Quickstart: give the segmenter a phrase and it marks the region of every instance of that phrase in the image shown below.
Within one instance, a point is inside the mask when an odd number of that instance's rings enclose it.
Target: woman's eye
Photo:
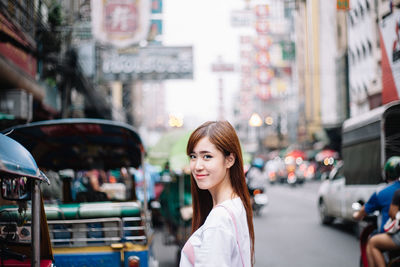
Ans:
[[[195,155],[189,155],[189,159],[195,159],[196,158]]]
[[[210,155],[204,155],[204,159],[211,159],[213,157]]]

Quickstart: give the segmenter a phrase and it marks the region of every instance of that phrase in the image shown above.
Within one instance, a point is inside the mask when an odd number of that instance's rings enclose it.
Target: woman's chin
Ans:
[[[210,187],[206,184],[208,183],[200,182],[197,181],[197,187],[198,185],[199,189],[204,190],[208,190],[209,188]]]

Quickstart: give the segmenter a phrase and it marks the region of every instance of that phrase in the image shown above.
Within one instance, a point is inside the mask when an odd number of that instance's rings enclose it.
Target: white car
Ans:
[[[328,178],[321,183],[318,193],[318,208],[321,221],[322,224],[331,224],[335,218],[339,218],[349,222],[354,222],[352,215],[354,211],[352,208],[352,204],[357,202],[361,204],[366,203],[372,194],[378,189],[387,184],[371,185],[346,185],[343,173],[342,163],[338,163],[331,171]]]

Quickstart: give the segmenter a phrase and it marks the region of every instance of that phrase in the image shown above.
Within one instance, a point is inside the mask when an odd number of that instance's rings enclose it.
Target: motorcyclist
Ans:
[[[387,186],[373,193],[365,205],[358,211],[353,214],[353,218],[357,220],[361,220],[368,214],[370,214],[377,210],[381,212],[381,216],[382,218],[380,227],[379,232],[384,232],[383,227],[385,223],[389,217],[388,213],[394,192],[398,189],[400,189],[400,183],[399,179],[400,173],[400,156],[391,156],[386,162],[384,166],[384,179],[388,184]]]
[[[254,190],[259,189],[265,190],[264,189],[266,182],[266,177],[263,172],[264,163],[263,159],[259,158],[255,158],[252,162],[251,166],[246,174],[246,179],[250,195],[252,196],[254,191]]]
[[[392,234],[383,233],[372,236],[368,243],[367,248],[367,252],[368,266],[371,267],[377,266],[380,267],[386,266],[385,258],[382,252],[386,251],[399,250],[400,248],[400,230]],[[390,208],[389,213],[390,217],[395,220],[400,207],[400,189],[395,191]],[[389,225],[391,221],[390,220]]]
[[[389,217],[388,213],[394,192],[398,189],[400,189],[400,183],[399,179],[400,173],[400,156],[391,156],[386,162],[384,166],[384,179],[388,184],[387,186],[373,193],[367,202],[363,206],[360,210],[353,213],[353,218],[356,220],[360,220],[364,218],[367,214],[371,214],[375,211],[380,211],[381,215],[381,221],[380,225],[379,232],[384,232],[383,226]]]

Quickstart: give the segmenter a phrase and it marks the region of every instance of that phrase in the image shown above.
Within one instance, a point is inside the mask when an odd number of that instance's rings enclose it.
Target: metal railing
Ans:
[[[107,245],[116,242],[131,241],[137,243],[146,243],[147,241],[146,230],[141,217],[127,217],[123,218],[115,217],[110,218],[87,219],[65,220],[52,220],[48,221],[50,236],[53,247],[73,247]]]

